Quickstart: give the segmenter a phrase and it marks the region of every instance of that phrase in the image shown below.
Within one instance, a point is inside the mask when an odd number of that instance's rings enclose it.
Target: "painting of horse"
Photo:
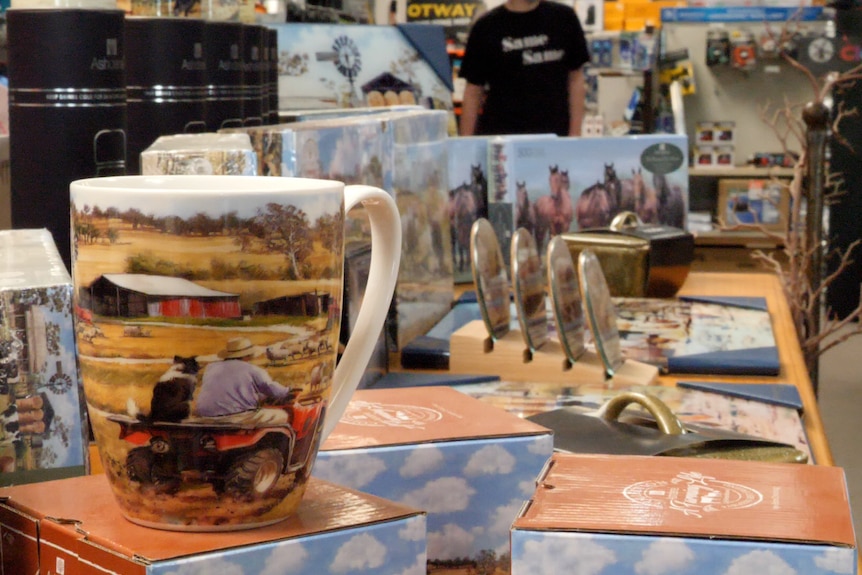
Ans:
[[[478,217],[487,217],[487,209],[486,211],[488,185],[487,180],[480,164],[476,165],[470,164],[470,182],[471,190],[475,198]]]
[[[612,206],[611,194],[607,191],[602,183],[598,181],[596,183],[582,191],[575,206],[576,217],[579,229],[586,229],[600,227],[606,227],[610,222],[612,215],[611,204]]]
[[[549,170],[549,183],[550,193],[539,197],[535,202],[536,224],[535,238],[540,254],[544,247],[546,239],[569,230],[574,219],[574,209],[569,191],[570,185],[568,170],[560,170],[558,165],[550,165]]]
[[[621,180],[618,176],[613,163],[608,164],[604,163],[604,182],[603,187],[608,192],[611,205],[611,212],[613,216],[621,211],[635,211],[636,207],[636,200],[633,180],[629,179]]]
[[[470,269],[470,238],[471,228],[478,215],[478,209],[476,199],[471,186],[465,183],[449,192],[449,207],[450,229],[452,244],[453,263],[456,270],[462,272]]]
[[[670,185],[667,176],[664,174],[654,173],[652,178],[654,187],[657,191],[659,207],[659,222],[664,225],[672,226],[680,228],[684,228],[686,211],[685,200],[682,189],[679,185]]]
[[[531,234],[535,234],[536,220],[535,206],[530,202],[525,181],[516,182],[515,229],[522,228],[527,229]]]
[[[659,223],[659,205],[658,196],[655,189],[645,183],[640,167],[638,170],[632,170],[633,174],[632,180],[634,184],[636,206],[635,210],[642,222],[653,224]]]

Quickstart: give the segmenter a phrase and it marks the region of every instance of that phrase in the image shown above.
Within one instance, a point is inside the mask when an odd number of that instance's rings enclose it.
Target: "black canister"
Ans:
[[[205,108],[205,120],[208,131],[214,132],[224,128],[237,128],[243,126],[243,75],[242,42],[244,25],[238,22],[204,21],[204,50],[206,61],[206,82],[207,94]]]
[[[203,46],[204,22],[199,19],[128,17],[125,24],[126,42],[126,69],[128,112],[128,174],[140,174],[140,154],[160,136],[184,133],[197,133],[206,131],[204,116],[206,68]]]
[[[270,58],[268,74],[269,90],[269,124],[275,124],[279,123],[279,105],[278,82],[279,73],[278,34],[278,30],[273,28],[267,28],[268,46],[270,53]]]
[[[71,270],[71,238],[69,204],[69,185],[74,180],[91,177],[125,174],[127,113],[124,56],[124,12],[118,10],[57,9],[9,9],[7,14],[10,145],[11,212],[13,228],[48,228],[67,267]]]
[[[248,126],[258,126],[263,124],[262,111],[263,113],[262,99],[263,91],[262,87],[264,78],[262,51],[264,26],[255,24],[243,24],[243,31],[243,125]]]
[[[269,29],[265,26],[261,26],[261,38],[260,42],[261,64],[260,78],[261,92],[261,120],[262,124],[269,124],[270,92],[270,64],[271,53],[269,47]]]

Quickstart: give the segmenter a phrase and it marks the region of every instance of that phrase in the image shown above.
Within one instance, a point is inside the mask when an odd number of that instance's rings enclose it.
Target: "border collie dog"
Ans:
[[[154,387],[149,418],[153,421],[178,422],[190,416],[192,398],[200,366],[195,357],[184,357],[176,355],[172,365],[160,378]]]

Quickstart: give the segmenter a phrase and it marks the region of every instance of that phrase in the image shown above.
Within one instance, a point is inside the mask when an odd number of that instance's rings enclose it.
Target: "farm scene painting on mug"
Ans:
[[[341,316],[344,212],[340,190],[334,187],[303,195],[246,195],[241,202],[193,195],[144,197],[86,190],[73,191],[72,209],[76,323],[80,366],[90,416],[104,466],[122,508],[133,509],[138,522],[160,524],[189,521],[217,529],[228,528],[238,515],[259,517],[261,525],[278,519],[282,506],[289,506],[301,497],[314,458],[333,375]],[[256,392],[240,388],[238,382],[254,380]],[[272,203],[272,197],[284,198],[291,203]]]
[[[643,222],[685,228],[688,205],[687,136],[654,135],[598,138],[512,138],[503,137],[493,140],[490,166],[489,215],[496,212],[495,203],[513,205],[511,229],[526,228],[534,235],[540,253],[544,253],[550,238],[561,233],[608,226],[616,214],[625,211],[635,212]]]

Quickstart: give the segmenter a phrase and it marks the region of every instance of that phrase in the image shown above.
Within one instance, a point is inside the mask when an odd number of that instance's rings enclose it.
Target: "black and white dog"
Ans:
[[[195,357],[184,357],[176,355],[171,367],[160,378],[153,391],[149,418],[153,421],[178,422],[190,415],[192,399],[200,367]]]

